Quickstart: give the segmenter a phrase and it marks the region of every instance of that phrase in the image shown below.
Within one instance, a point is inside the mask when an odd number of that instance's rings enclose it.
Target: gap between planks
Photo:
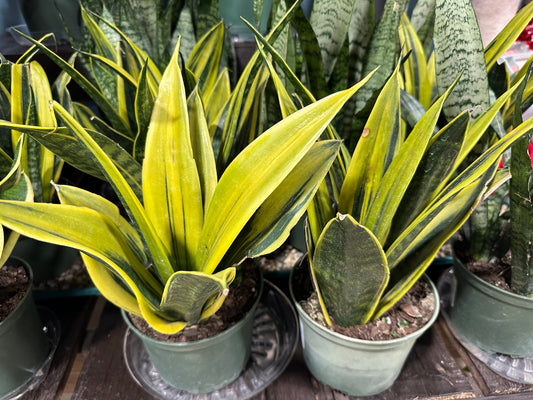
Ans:
[[[66,380],[59,392],[60,393],[59,400],[70,400],[74,394],[76,389],[77,383],[88,355],[95,332],[98,328],[103,311],[107,301],[104,297],[100,296],[99,295],[92,310],[88,320],[80,352],[76,354],[71,366]]]
[[[461,370],[468,380],[476,396],[477,397],[486,396],[490,393],[483,377],[471,359],[468,353],[455,338],[443,316],[440,316],[435,324],[436,330],[441,337],[450,354],[456,362],[459,369]]]

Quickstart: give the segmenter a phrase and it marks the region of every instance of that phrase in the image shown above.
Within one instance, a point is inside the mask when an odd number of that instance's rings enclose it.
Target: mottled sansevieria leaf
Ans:
[[[478,115],[490,105],[488,82],[484,54],[480,51],[483,47],[475,13],[470,0],[436,0],[435,9],[435,23],[434,34],[436,69],[436,80],[440,95],[461,75],[457,84],[444,106],[444,113],[448,119],[452,119],[465,110],[471,109],[474,117]]]
[[[373,0],[355,0],[348,33],[349,43],[350,65],[349,82],[356,82],[363,78],[363,73],[362,71],[364,62],[376,24],[375,15],[375,5]]]
[[[376,25],[364,63],[362,74],[364,76],[379,67],[372,79],[356,97],[356,112],[360,111],[366,104],[373,94],[384,85],[396,66],[398,38],[397,31],[401,15],[405,12],[407,5],[407,0],[403,0],[393,1],[389,0],[385,2],[384,9],[379,23]]]
[[[369,321],[387,284],[389,277],[386,257],[378,240],[367,228],[359,224],[348,214],[338,214],[336,218],[331,220],[324,229],[316,245],[311,265],[316,279],[317,289],[321,294],[328,313],[338,325],[346,327],[364,324]]]
[[[316,35],[322,58],[322,63],[324,70],[325,81],[329,81],[335,63],[345,41],[353,12],[355,0],[345,0],[333,2],[326,0],[315,0],[313,6],[310,17],[310,23]]]

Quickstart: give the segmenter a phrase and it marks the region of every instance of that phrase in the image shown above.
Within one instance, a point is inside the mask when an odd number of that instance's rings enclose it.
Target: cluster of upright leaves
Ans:
[[[71,111],[75,117],[114,160],[119,168],[129,171],[128,178],[131,184],[140,177],[140,163],[143,157],[145,140],[150,117],[161,76],[160,68],[139,46],[110,21],[102,17],[90,14],[82,8],[82,16],[94,42],[98,44],[95,52],[85,54],[91,61],[89,72],[92,79],[88,79],[73,66],[74,60],[66,62],[44,45],[28,37],[33,44],[47,55],[65,72],[62,93],[66,93],[65,87],[71,78],[82,88],[98,107],[99,113],[65,96],[59,99],[62,105]],[[262,105],[263,93],[269,76],[257,54],[253,56],[233,89],[227,68],[220,69],[225,34],[223,23],[217,23],[195,45],[182,69],[187,93],[191,93],[197,85],[204,101],[208,125],[214,148],[219,176],[235,155],[264,131]],[[67,131],[61,129],[52,134],[36,131],[31,132],[32,137],[44,144],[68,162],[87,173],[105,179],[92,159],[74,136]],[[287,20],[296,8],[295,4],[275,25],[267,37],[270,42],[276,41],[287,25]],[[108,30],[100,29],[101,24],[107,26]],[[70,140],[64,141],[64,135],[70,136]]]
[[[508,178],[508,171],[496,171],[496,165],[504,150],[528,134],[533,127],[532,120],[526,121],[476,157],[470,159],[473,149],[499,119],[499,113],[514,93],[518,93],[527,81],[518,79],[493,102],[483,102],[480,97],[469,99],[463,88],[468,87],[468,82],[481,82],[457,70],[453,82],[446,81],[441,70],[435,68],[435,57],[425,58],[424,49],[407,17],[401,19],[399,35],[406,52],[412,53],[401,66],[402,73],[396,68],[373,102],[370,111],[347,167],[339,194],[322,189],[308,211],[307,239],[312,274],[327,321],[331,313],[336,322],[345,326],[365,323],[380,316],[396,303],[420,278],[444,242],[454,234],[481,200]],[[289,68],[265,41],[260,41],[280,66],[284,67],[285,77],[291,77]],[[277,86],[282,109],[295,109],[281,85]],[[438,0],[436,6],[442,8],[435,18],[442,19],[456,5]],[[502,54],[505,46],[500,46],[497,52],[487,50],[487,64]],[[308,91],[300,90],[304,101],[312,97]],[[405,93],[409,93],[415,107],[405,102]],[[449,122],[442,128],[437,127],[437,121],[445,121],[447,116]],[[406,110],[416,110],[418,115],[406,117]],[[436,28],[433,36],[445,36],[440,28]],[[291,83],[298,89],[298,81],[293,75]],[[438,51],[451,52],[451,46],[444,50],[441,46]],[[462,109],[458,115],[453,115],[454,109]],[[435,99],[438,87],[442,95]],[[456,64],[466,68],[461,59]],[[513,32],[521,31],[516,25]],[[335,202],[329,199],[332,192]]]
[[[279,122],[225,161],[223,169],[216,171],[216,156],[206,115],[209,105],[202,95],[210,90],[187,86],[191,80],[196,84],[196,72],[180,68],[178,47],[161,77],[140,50],[123,38],[134,55],[145,61],[137,79],[110,59],[97,58],[119,73],[119,77],[136,89],[136,122],[138,127],[141,113],[149,119],[144,137],[134,136],[127,139],[134,150],[142,142],[142,160],[135,160],[136,151],[127,151],[107,135],[112,129],[120,137],[126,136],[109,124],[92,116],[89,121],[73,109],[72,113],[59,102],[54,102],[52,110],[61,126],[40,127],[3,121],[2,126],[27,133],[61,154],[71,150],[69,162],[97,170],[114,187],[128,215],[129,221],[123,218],[115,205],[97,195],[69,186],[56,187],[62,204],[44,204],[10,201],[0,201],[0,222],[9,228],[40,240],[73,247],[80,250],[94,283],[104,296],[127,311],[143,317],[156,330],[171,333],[209,316],[219,308],[235,275],[235,264],[244,259],[273,251],[286,239],[291,228],[303,214],[339,149],[339,140],[316,141],[343,105],[362,85],[357,85],[316,102]],[[225,120],[234,123],[248,106],[247,101],[261,88],[248,85],[248,76],[243,82],[244,90],[237,87],[233,96],[224,106]],[[103,94],[68,64],[61,64],[67,73],[106,106]],[[255,58],[245,73],[257,80],[260,59]],[[113,106],[105,108],[118,124],[127,122]],[[198,57],[212,56],[211,48],[206,43],[199,51]],[[59,63],[53,53],[38,43],[34,43]],[[153,95],[153,103],[138,100],[149,95]]]
[[[47,202],[53,201],[54,190],[50,182],[59,179],[64,162],[47,149],[31,138],[19,131],[6,128],[0,128],[0,199]],[[52,91],[46,74],[41,66],[36,62],[27,62],[31,52],[23,55],[15,64],[3,59],[0,68],[0,118],[16,123],[49,126],[55,125],[56,121],[49,111],[49,105],[52,98]],[[18,233],[11,231],[5,232],[0,226],[0,266],[5,263],[12,251],[19,237]]]
[[[197,41],[209,31],[212,26],[220,22],[218,0],[187,1],[169,0],[128,0],[124,1],[102,0],[81,0],[80,3],[83,8],[103,17],[110,21],[143,50],[155,63],[160,68],[164,68],[168,62],[179,37],[181,37],[182,54],[186,60]],[[71,36],[70,40],[74,47],[97,53],[98,44],[88,30],[84,29],[82,38]],[[100,23],[100,27],[108,34],[117,35]],[[90,27],[82,24],[86,28]]]
[[[45,70],[36,62],[28,62],[27,58],[28,54],[24,54],[15,64],[3,59],[0,68],[0,114],[2,118],[17,123],[47,126],[55,125],[55,120],[48,110],[49,104],[52,99],[52,91]],[[0,176],[6,176],[12,169],[17,147],[20,141],[21,167],[32,181],[35,200],[42,202],[51,202],[54,190],[49,181],[58,179],[64,162],[34,140],[15,130],[4,128],[0,132]]]
[[[337,216],[333,215],[321,230],[313,230],[319,223],[310,221],[308,234],[310,262],[317,288],[325,307],[339,324],[346,326],[365,323],[380,316],[396,303],[420,278],[444,242],[456,232],[482,198],[506,178],[506,174],[496,174],[497,162],[505,150],[533,129],[533,120],[528,120],[498,141],[472,162],[464,162],[469,151],[487,129],[501,107],[517,87],[512,88],[475,120],[465,111],[434,133],[444,103],[453,87],[436,101],[410,131],[406,132],[401,123],[399,75],[394,73],[379,95],[352,157],[338,201]],[[345,252],[357,242],[358,251]],[[382,115],[391,115],[390,120],[382,119]]]
[[[375,94],[384,84],[394,69],[400,50],[398,31],[401,16],[407,9],[408,1],[387,0],[381,15],[377,21],[374,0],[346,0],[334,2],[326,0],[316,0],[313,4],[309,18],[305,17],[303,9],[298,8],[289,21],[298,35],[289,35],[285,46],[275,46],[277,53],[284,59],[288,66],[314,97],[318,99],[330,93],[353,85],[379,67],[371,79],[348,104],[334,124],[339,135],[346,143],[349,149],[353,150],[357,138],[361,133],[361,127],[358,122],[368,116],[368,109],[375,99]],[[432,32],[426,29],[427,21],[431,20],[431,0],[420,0],[413,12],[414,22],[425,32],[424,37],[430,37]],[[289,89],[293,83],[278,69],[282,81]],[[284,5],[282,1],[273,2],[273,12]]]
[[[442,21],[435,27],[435,50],[437,62],[436,75],[439,86],[450,80],[454,73],[462,72],[460,88],[452,93],[453,100],[446,104],[447,117],[453,117],[466,108],[472,108],[474,116],[480,113],[493,99],[512,87],[516,88],[515,94],[503,105],[501,112],[493,122],[490,132],[502,136],[522,123],[522,114],[531,106],[533,98],[531,74],[531,59],[511,78],[505,64],[500,65],[496,62],[517,38],[533,16],[533,5],[529,4],[521,9],[496,38],[484,50],[470,2],[462,0],[455,0],[453,8],[449,8],[449,2],[437,0],[436,21]],[[471,256],[489,260],[499,257],[510,248],[512,260],[512,286],[514,290],[525,295],[533,295],[533,270],[531,242],[533,221],[533,212],[530,183],[532,170],[528,147],[532,133],[528,133],[512,147],[510,162],[505,163],[510,169],[510,186],[506,186],[485,200],[465,226],[462,233],[468,239]],[[454,13],[460,13],[461,17],[453,27],[442,22],[449,18],[453,18]],[[453,50],[458,56],[452,59],[448,55]],[[492,135],[486,135],[483,144],[491,140]],[[511,212],[505,212],[508,207]]]

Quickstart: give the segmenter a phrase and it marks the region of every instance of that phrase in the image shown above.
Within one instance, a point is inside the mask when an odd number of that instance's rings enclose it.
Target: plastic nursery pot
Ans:
[[[456,286],[455,295],[452,299],[449,314],[450,323],[455,332],[474,345],[487,352],[500,353],[516,357],[528,357],[533,356],[533,299],[506,291],[488,283],[469,271],[458,258],[454,256],[454,274],[456,278]]]
[[[32,294],[33,282],[32,271],[28,264],[21,260],[15,260],[24,266],[30,278],[30,283],[22,300],[17,306],[0,324],[0,379],[0,398],[21,386],[33,376],[43,364],[49,353],[49,344],[42,328],[42,324],[35,305]]]
[[[368,396],[380,393],[391,387],[400,373],[407,357],[416,340],[435,322],[439,312],[439,299],[437,290],[431,280],[425,277],[435,297],[435,307],[434,314],[425,326],[417,331],[398,339],[378,341],[371,341],[352,338],[335,332],[315,322],[299,305],[294,293],[292,272],[290,279],[290,287],[291,295],[300,318],[301,337],[305,362],[307,367],[314,377],[321,382],[328,385],[341,392],[351,396]]]
[[[250,356],[251,343],[253,328],[254,314],[262,294],[263,280],[261,276],[260,288],[255,302],[244,318],[226,330],[212,337],[196,341],[180,343],[167,342],[154,339],[140,332],[132,323],[126,312],[122,311],[122,316],[133,333],[139,337],[143,343],[155,368],[163,380],[175,387],[195,394],[212,392],[228,385],[239,377],[246,365]]]

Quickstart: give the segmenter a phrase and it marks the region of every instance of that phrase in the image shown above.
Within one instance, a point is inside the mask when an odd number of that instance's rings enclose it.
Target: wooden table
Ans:
[[[122,351],[126,326],[121,317],[118,309],[99,296],[41,300],[41,304],[54,312],[60,321],[62,332],[60,342],[46,379],[39,387],[20,398],[24,400],[75,400],[154,400],[130,376],[126,368]],[[417,342],[399,378],[389,390],[379,395],[363,398],[374,400],[432,399],[437,400],[462,399],[508,400],[533,399],[533,385],[522,385],[501,378],[468,354],[450,333],[444,319],[440,317],[434,326]],[[301,348],[298,348],[288,367],[283,374],[253,400],[309,400],[344,400],[357,398],[346,396],[316,381],[305,367]]]

